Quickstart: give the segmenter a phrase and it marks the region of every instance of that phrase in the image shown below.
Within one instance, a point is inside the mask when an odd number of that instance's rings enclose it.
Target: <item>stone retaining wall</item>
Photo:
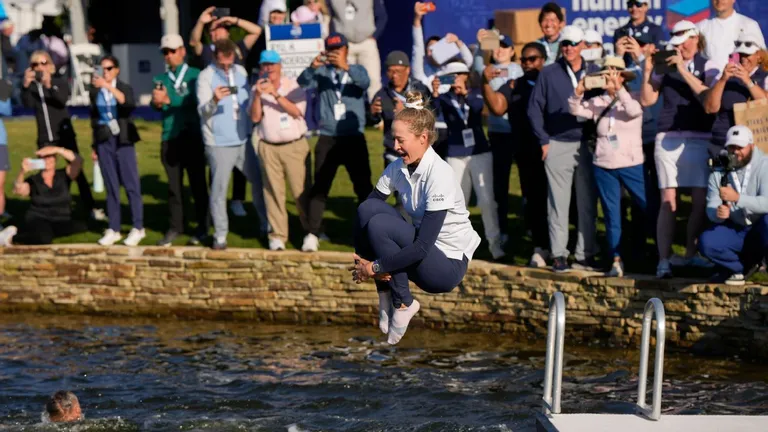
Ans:
[[[0,249],[0,310],[7,311],[26,310],[52,312],[141,315],[173,315],[190,318],[243,319],[283,322],[319,322],[374,325],[377,315],[377,300],[372,283],[354,285],[346,268],[350,265],[350,253],[325,252],[310,254],[247,249],[216,251],[199,248],[139,248],[62,245],[49,247],[17,247]],[[539,338],[546,333],[548,299],[555,290],[563,291],[567,304],[566,324],[569,341],[591,342],[597,339],[619,345],[638,344],[643,307],[650,297],[662,298],[667,314],[667,340],[669,345],[714,354],[737,354],[754,357],[768,353],[768,287],[737,288],[683,280],[658,281],[646,276],[633,279],[608,279],[587,274],[556,275],[547,270],[538,270],[473,261],[462,287],[444,295],[429,295],[415,288],[414,293],[423,306],[414,325],[436,328],[499,331]]]

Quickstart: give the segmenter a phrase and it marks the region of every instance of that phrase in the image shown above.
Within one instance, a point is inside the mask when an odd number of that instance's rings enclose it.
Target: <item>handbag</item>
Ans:
[[[588,119],[583,126],[583,131],[584,141],[589,148],[590,152],[595,153],[598,137],[597,127],[599,123],[613,108],[618,102],[618,95],[612,101],[599,115],[596,120]]]

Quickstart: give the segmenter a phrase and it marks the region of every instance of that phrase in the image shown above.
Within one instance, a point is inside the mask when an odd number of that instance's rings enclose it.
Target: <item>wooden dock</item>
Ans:
[[[683,431],[694,432],[763,432],[768,431],[768,416],[720,416],[698,415],[663,415],[657,420],[651,420],[641,415],[603,414],[540,414],[537,419],[537,432],[679,432]]]

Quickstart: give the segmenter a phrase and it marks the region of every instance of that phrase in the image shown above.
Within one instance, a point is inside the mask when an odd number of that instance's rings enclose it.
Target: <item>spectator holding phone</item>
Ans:
[[[643,106],[653,106],[663,95],[663,105],[659,116],[655,150],[655,159],[661,196],[661,202],[657,226],[657,243],[660,259],[657,269],[657,277],[666,278],[672,275],[671,266],[689,266],[710,268],[712,264],[697,255],[696,241],[703,228],[705,217],[707,180],[709,175],[708,161],[711,151],[719,151],[711,144],[714,116],[706,114],[700,97],[711,85],[719,73],[714,64],[702,56],[706,41],[692,22],[683,20],[674,25],[670,42],[675,50],[646,57],[644,68],[644,80],[641,96]],[[671,256],[671,248],[674,232],[678,188],[691,188],[692,208],[688,223],[685,257]],[[659,58],[656,68],[660,73],[654,72],[654,58]]]
[[[311,180],[310,164],[311,160],[310,146],[305,137],[307,127],[304,117],[307,101],[305,92],[294,79],[282,76],[281,56],[276,51],[268,50],[261,53],[260,64],[262,76],[254,87],[251,120],[257,125],[256,132],[260,141],[258,152],[263,165],[264,191],[268,221],[273,230],[269,235],[269,250],[284,250],[288,235],[288,218],[285,199],[285,185],[287,179],[298,211],[300,221],[304,230],[308,231],[306,211],[306,200]]]
[[[639,48],[646,44],[659,44],[664,38],[664,33],[663,29],[648,18],[650,0],[628,0],[626,3],[630,19],[626,24],[615,31],[613,40],[614,48],[616,55],[623,58],[628,69],[632,69],[636,66],[642,71],[642,59],[637,60],[637,55],[633,55]]]
[[[595,257],[598,252],[595,236],[596,202],[591,153],[583,141],[583,121],[569,112],[568,97],[572,95],[582,77],[591,71],[580,54],[585,47],[583,30],[575,26],[568,26],[563,31],[560,46],[561,57],[553,64],[543,69],[536,82],[527,113],[542,151],[548,182],[548,212],[549,234],[554,260],[552,269],[556,272],[569,272],[568,255],[569,212],[572,187],[575,180],[576,198],[578,213],[577,240],[574,254],[577,262],[572,267],[582,270],[594,270],[596,266]]]
[[[481,210],[486,239],[489,244],[489,249],[494,260],[498,260],[505,255],[502,244],[496,202],[494,198],[493,157],[483,129],[483,99],[481,93],[468,87],[469,69],[464,63],[454,62],[447,65],[443,73],[451,77],[451,91],[441,95],[439,91],[440,83],[439,77],[434,79],[432,89],[433,105],[437,113],[442,115],[448,127],[447,154],[446,162],[450,165],[461,187],[466,206],[473,188]]]
[[[768,56],[764,46],[760,45],[760,35],[742,32],[736,41],[735,50],[717,82],[703,96],[705,110],[709,114],[716,114],[716,118],[712,128],[713,142],[716,146],[724,147],[728,130],[735,125],[734,112],[734,105],[752,100],[766,99],[768,87],[768,73],[764,66]]]
[[[0,246],[7,247],[15,243],[35,245],[50,244],[57,237],[67,236],[87,231],[86,223],[71,220],[71,207],[70,184],[76,179],[82,168],[82,157],[71,150],[55,146],[45,146],[36,152],[37,159],[24,158],[22,162],[21,170],[15,181],[13,191],[15,195],[30,198],[30,204],[24,219],[24,224],[19,232],[16,226],[9,226],[0,232]],[[57,156],[61,156],[68,164],[65,168],[57,169]],[[37,171],[34,175],[27,175],[33,171]]]
[[[714,17],[698,22],[698,30],[707,40],[706,48],[701,51],[704,57],[713,61],[718,70],[723,70],[727,63],[729,57],[733,51],[734,44],[741,32],[745,32],[755,36],[760,46],[766,46],[764,37],[759,24],[754,20],[735,11],[736,0],[712,0],[712,9],[716,12]]]
[[[50,145],[63,147],[79,153],[76,137],[66,105],[69,97],[69,84],[66,78],[55,74],[56,69],[50,54],[45,51],[34,51],[30,57],[30,67],[25,70],[22,86],[21,97],[23,105],[34,110],[37,127],[37,144],[38,148]],[[104,211],[96,208],[87,178],[83,172],[79,171],[77,182],[81,200],[84,208],[91,219],[101,221],[106,219]]]
[[[497,210],[502,244],[506,244],[508,240],[508,223],[509,199],[508,194],[511,168],[516,151],[520,141],[514,138],[510,123],[505,112],[502,116],[489,115],[487,123],[489,143],[493,157],[494,197],[497,204]],[[511,62],[515,56],[514,45],[510,37],[505,35],[499,35],[494,31],[482,29],[477,32],[477,39],[481,46],[484,39],[499,37],[499,47],[493,50],[491,58],[495,72],[489,83],[492,89],[496,91],[509,81],[517,79],[523,75],[523,71],[519,64]],[[481,51],[477,53],[474,64],[474,70],[482,75],[485,67]]]
[[[607,277],[624,277],[624,268],[619,249],[621,238],[621,203],[622,189],[626,189],[632,198],[643,211],[646,206],[644,184],[642,142],[641,137],[643,107],[629,93],[626,83],[636,78],[634,73],[626,70],[624,60],[618,57],[606,57],[603,62],[602,70],[593,77],[604,80],[605,93],[583,101],[586,90],[585,78],[582,79],[569,100],[569,110],[572,115],[596,120],[597,141],[593,153],[593,172],[605,219],[609,253],[612,263]]]
[[[361,65],[350,65],[347,59],[348,53],[348,43],[346,37],[339,33],[331,33],[325,43],[326,51],[315,58],[310,66],[302,72],[297,81],[302,87],[316,89],[319,100],[320,122],[319,138],[315,148],[315,159],[314,182],[309,196],[308,219],[310,233],[304,239],[302,250],[306,252],[318,251],[326,200],[339,166],[344,165],[352,181],[354,190],[359,202],[363,202],[373,188],[368,151],[365,136],[367,93],[370,82],[366,69]]]
[[[561,32],[566,25],[565,18],[562,8],[556,2],[549,2],[542,7],[538,18],[539,25],[544,36],[536,41],[544,46],[547,54],[546,66],[552,64],[558,58],[560,51],[560,42],[562,41]]]
[[[128,246],[136,246],[145,236],[143,221],[143,206],[135,147],[135,143],[141,140],[131,115],[136,105],[132,87],[128,84],[118,79],[120,72],[119,61],[113,56],[109,55],[102,58],[100,62],[102,75],[94,74],[90,94],[91,108],[90,112],[93,135],[93,145],[92,158],[99,163],[103,175],[106,192],[107,212],[109,227],[98,242],[101,246],[110,246],[122,239],[121,228],[120,185],[125,188],[131,211],[133,227],[123,243]]]
[[[237,45],[227,38],[215,43],[215,61],[201,72],[197,81],[197,109],[201,119],[201,125],[206,157],[211,170],[212,182],[210,197],[210,211],[215,229],[212,249],[217,250],[226,249],[229,225],[226,207],[226,194],[232,170],[236,168],[242,171],[253,184],[252,193],[260,224],[261,235],[267,236],[269,228],[263,201],[259,205],[259,197],[263,197],[261,189],[261,174],[258,162],[251,146],[246,146],[251,133],[252,126],[248,111],[250,103],[250,93],[248,89],[248,76],[243,66],[235,64]]]
[[[184,232],[184,209],[183,196],[184,170],[188,176],[195,208],[197,224],[197,233],[189,241],[189,245],[198,245],[207,237],[209,228],[208,195],[208,188],[206,180],[206,163],[195,94],[197,80],[200,70],[185,63],[186,53],[183,40],[180,35],[171,34],[161,37],[161,50],[167,66],[167,72],[154,78],[155,86],[153,92],[152,106],[161,112],[163,120],[162,142],[160,156],[168,178],[169,229],[158,243],[159,246],[170,246],[177,237]]]
[[[506,116],[514,135],[514,140],[506,144],[514,143],[514,158],[517,162],[522,196],[525,201],[524,216],[526,226],[531,232],[534,251],[529,263],[529,267],[545,267],[549,254],[549,237],[547,223],[547,179],[543,163],[541,146],[533,133],[527,114],[528,104],[536,82],[546,60],[546,49],[536,41],[525,45],[522,50],[521,63],[525,75],[515,80],[510,80],[494,92],[491,81],[498,77],[498,70],[492,65],[487,66],[483,73],[483,95],[490,112],[497,116]]]

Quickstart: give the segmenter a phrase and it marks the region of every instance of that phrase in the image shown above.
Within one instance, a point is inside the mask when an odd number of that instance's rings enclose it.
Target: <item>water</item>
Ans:
[[[543,377],[544,346],[493,334],[446,333],[413,327],[396,349],[386,345],[375,327],[280,326],[257,323],[205,322],[71,316],[12,315],[0,317],[0,430],[143,431],[426,431],[532,431],[534,411],[538,409]],[[666,360],[663,412],[691,414],[764,414],[768,408],[768,377],[766,365],[669,354]],[[636,390],[637,350],[613,350],[566,346],[563,411],[631,413]],[[65,428],[40,423],[42,409],[49,395],[63,388],[77,393],[87,420]]]

